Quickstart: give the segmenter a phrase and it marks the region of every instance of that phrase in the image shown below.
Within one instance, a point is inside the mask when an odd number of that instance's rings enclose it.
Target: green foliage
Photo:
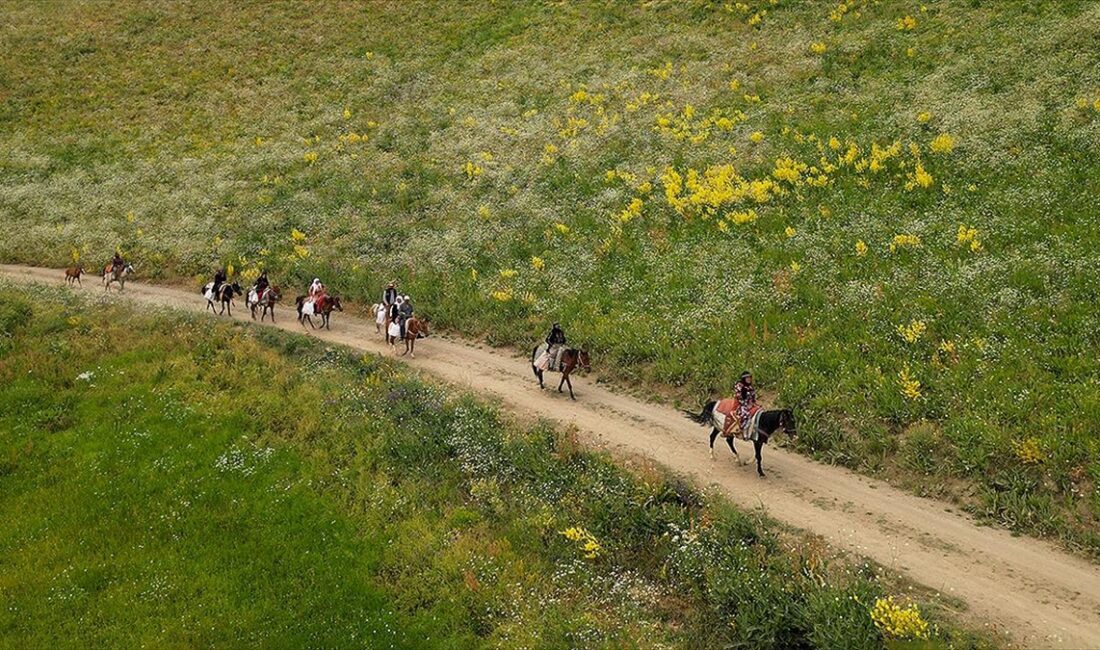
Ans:
[[[542,425],[520,428],[470,397],[415,379],[391,361],[359,356],[292,335],[179,315],[139,316],[118,305],[75,305],[39,295],[34,319],[14,334],[10,351],[0,362],[0,542],[6,565],[0,626],[6,640],[22,646],[153,645],[392,645],[396,647],[666,647],[670,645],[832,646],[844,636],[879,644],[866,610],[851,607],[849,597],[884,593],[876,581],[806,551],[795,556],[767,523],[665,476],[627,474],[603,456],[580,450],[570,435]],[[561,532],[576,525],[590,532],[600,549],[591,560]],[[27,294],[0,289],[5,305],[27,300]]]
[[[808,415],[799,449],[826,461],[923,482],[926,474],[952,478],[956,497],[997,489],[990,480],[1020,461],[989,446],[1037,434],[1048,456],[1029,471],[1041,478],[1063,523],[1051,528],[1048,516],[997,518],[1021,530],[1062,537],[1093,552],[1100,445],[1092,431],[1100,413],[1098,347],[1096,195],[1100,194],[1100,51],[1095,46],[1096,4],[1088,1],[1000,3],[948,0],[916,6],[898,1],[410,3],[304,5],[254,0],[210,8],[177,3],[149,5],[65,2],[9,3],[0,74],[13,89],[0,107],[0,127],[9,145],[0,168],[0,260],[62,265],[77,251],[98,263],[120,246],[147,278],[192,278],[230,262],[242,273],[266,267],[284,288],[321,276],[351,302],[375,301],[383,282],[395,276],[434,325],[524,349],[555,319],[617,380],[672,386],[683,397],[730,385],[747,365],[775,399]],[[932,463],[903,442],[908,426],[932,422],[952,441]],[[725,169],[772,190],[747,195],[738,183],[707,185]],[[915,321],[927,327],[910,342],[896,329]],[[679,196],[670,191],[669,168],[685,179]]]

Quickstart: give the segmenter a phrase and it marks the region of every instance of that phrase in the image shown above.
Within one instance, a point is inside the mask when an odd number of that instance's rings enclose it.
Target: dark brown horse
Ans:
[[[429,336],[429,327],[427,322],[415,317],[410,317],[405,323],[405,332],[404,339],[406,348],[402,355],[408,354],[415,359],[414,347],[415,349],[415,341],[419,338]]]
[[[212,311],[216,311],[219,315],[223,315],[228,311],[228,315],[232,317],[231,306],[235,296],[243,295],[243,291],[238,282],[231,283],[224,283],[218,288],[217,292],[212,294],[208,289],[212,290],[212,283],[208,284],[204,289],[204,294],[207,298],[208,302],[208,308]],[[215,306],[215,302],[220,303],[222,309],[218,312]]]
[[[75,283],[82,286],[80,279],[84,272],[82,265],[69,266],[65,271],[65,279],[68,284],[71,285]]]
[[[259,296],[255,296],[253,291],[249,292],[246,302],[250,309],[252,319],[255,320],[257,308],[261,308],[261,322],[263,322],[267,314],[271,315],[273,324],[275,321],[275,304],[281,300],[281,294],[280,289],[276,286],[270,286],[265,288]],[[255,297],[254,301],[251,299]]]
[[[341,302],[338,296],[332,296],[325,294],[318,298],[313,307],[313,315],[321,315],[321,329],[330,329],[330,316],[333,311],[343,311]],[[304,327],[307,322],[313,330],[317,328],[312,321],[310,314],[304,312],[304,306],[308,296],[299,296],[295,299],[298,315],[298,320]]]
[[[570,376],[578,366],[587,371],[591,371],[590,359],[588,351],[581,349],[568,348],[562,352],[560,371],[562,375],[558,388],[558,392],[563,392],[563,384],[568,386],[571,399],[576,400],[571,383]],[[546,348],[546,344],[541,344],[533,350],[531,358],[531,367],[539,382],[540,389],[544,388],[544,371],[534,364],[537,359]]]
[[[757,417],[755,431],[750,438],[754,446],[756,464],[759,476],[764,478],[761,461],[761,451],[763,446],[776,431],[781,429],[793,438],[797,435],[794,413],[789,409],[763,410]],[[716,410],[717,401],[709,401],[704,406],[700,414],[684,411],[685,415],[695,423],[712,426],[710,436],[710,448],[712,459],[714,442],[717,436],[727,430],[724,415]],[[723,434],[730,449],[738,459],[739,465],[741,461],[734,445],[734,438],[739,426],[730,427],[728,434]]]

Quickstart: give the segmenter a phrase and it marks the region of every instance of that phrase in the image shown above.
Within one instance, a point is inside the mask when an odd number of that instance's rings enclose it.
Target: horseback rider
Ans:
[[[739,380],[734,389],[735,397],[738,401],[738,414],[742,431],[745,432],[749,424],[750,419],[757,409],[757,395],[756,390],[753,384],[753,377],[750,371],[745,371],[741,375]]]
[[[566,338],[560,323],[555,322],[545,341],[548,347],[547,352],[551,360],[549,369],[556,369],[560,367],[561,358],[565,350]]]
[[[396,287],[396,281],[391,281],[383,292],[382,299],[382,306],[387,309],[394,304],[399,296]]]
[[[120,251],[116,250],[111,262],[111,270],[113,274],[120,273],[125,267],[126,263],[121,255]]]
[[[256,300],[260,300],[262,298],[264,291],[269,287],[269,282],[266,270],[262,270],[259,276],[257,277],[253,286],[253,291],[255,292]]]
[[[326,289],[323,283],[318,278],[314,278],[308,289],[308,294],[310,299],[316,307],[321,299],[326,295]]]
[[[398,310],[401,337],[404,338],[406,333],[406,322],[413,316],[414,310],[410,297],[408,295],[404,295]]]
[[[215,272],[213,280],[212,292],[213,296],[217,297],[221,288],[227,280],[227,275],[225,269],[219,267]]]

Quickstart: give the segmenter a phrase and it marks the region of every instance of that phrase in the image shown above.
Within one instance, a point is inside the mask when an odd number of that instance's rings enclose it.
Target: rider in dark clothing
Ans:
[[[390,282],[386,289],[383,291],[382,302],[383,306],[387,308],[395,303],[398,295],[394,282]]]
[[[263,293],[269,285],[269,281],[267,276],[266,269],[260,273],[255,282],[254,289],[257,300],[263,296]]]
[[[554,323],[550,332],[546,338],[546,342],[548,346],[547,352],[550,356],[551,360],[550,368],[555,369],[560,367],[561,357],[565,349],[566,339],[564,332],[559,323]]]
[[[212,292],[216,297],[220,289],[227,279],[226,273],[224,269],[217,269],[214,275]]]
[[[412,317],[414,311],[411,299],[407,296],[403,296],[404,299],[398,310],[400,319],[399,323],[401,331],[401,336],[404,337],[406,330],[406,323],[408,319]]]
[[[112,260],[111,265],[112,271],[117,273],[122,270],[125,266],[125,262],[122,257],[120,252],[116,251]]]

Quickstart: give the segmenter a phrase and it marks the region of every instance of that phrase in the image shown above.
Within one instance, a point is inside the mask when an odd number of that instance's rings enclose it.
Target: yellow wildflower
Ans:
[[[813,42],[810,47],[812,53],[819,55],[826,53],[827,48],[826,44],[823,42]]]
[[[1035,437],[1029,437],[1021,441],[1013,441],[1012,446],[1014,453],[1021,462],[1028,465],[1037,464],[1041,462],[1044,456],[1041,441]]]
[[[858,240],[855,244],[855,251],[857,256],[864,256],[868,250],[867,246],[863,240]]]
[[[941,133],[932,140],[930,147],[933,152],[940,153],[950,153],[953,151],[955,144],[955,139],[950,135],[945,133]]]
[[[759,131],[754,131],[750,136],[750,140],[754,143],[761,143],[764,139],[764,134]]]
[[[510,279],[516,276],[519,273],[513,269],[502,269],[498,272],[500,276],[505,279]]]
[[[478,207],[477,212],[478,216],[483,220],[487,220],[491,218],[491,211],[489,207],[483,204]]]
[[[899,384],[903,396],[911,400],[915,400],[920,399],[923,395],[921,391],[921,385],[920,381],[912,377],[907,364],[899,373]]]
[[[490,293],[490,296],[495,300],[499,302],[508,302],[512,300],[513,294],[511,289],[504,290],[495,290]]]
[[[798,262],[792,261],[789,268],[793,274],[799,273],[802,267]]]
[[[344,119],[348,119],[351,117],[351,113],[350,108],[346,107],[345,107],[343,111],[343,115]]]
[[[593,560],[599,556],[602,550],[601,546],[593,535],[585,529],[580,527],[570,527],[560,533],[569,540],[577,543],[587,559]]]
[[[543,270],[545,266],[545,262],[542,258],[534,255],[531,259],[531,264],[534,269],[539,271]]]
[[[302,242],[307,238],[306,234],[299,230],[295,228],[291,232],[290,237],[293,242]]]
[[[901,337],[910,344],[914,343],[921,338],[927,329],[925,321],[913,319],[909,324],[899,324],[896,329]]]
[[[921,238],[914,234],[895,234],[893,239],[890,243],[890,252],[893,253],[906,249],[920,249],[921,245]]]
[[[911,31],[917,27],[917,20],[913,17],[908,15],[897,20],[896,26],[899,31]]]
[[[913,172],[909,176],[909,180],[906,184],[906,189],[912,189],[918,186],[922,188],[928,188],[933,184],[934,180],[932,176],[924,167],[922,162],[918,160]]]
[[[483,170],[482,168],[471,161],[467,161],[464,167],[464,172],[469,180],[473,180],[482,174]]]
[[[311,165],[315,163],[318,158],[317,152],[311,151],[303,154],[303,160]]]
[[[471,268],[470,271],[470,276],[472,281],[476,282],[478,279],[478,271],[475,269]]]
[[[570,228],[566,224],[560,223],[555,223],[554,227],[557,232],[562,235],[566,235],[570,233]]]
[[[978,231],[974,228],[967,227],[963,224],[960,224],[956,234],[956,245],[962,247],[967,247],[973,252],[980,252],[983,248],[978,236]]]
[[[907,640],[925,640],[929,638],[929,625],[922,617],[916,605],[912,604],[906,607],[899,606],[892,597],[879,598],[870,612],[871,618],[878,629],[887,637],[891,639]]]
[[[787,226],[784,231],[786,237],[791,238],[795,236],[796,235],[796,231],[793,227],[789,226]]]

